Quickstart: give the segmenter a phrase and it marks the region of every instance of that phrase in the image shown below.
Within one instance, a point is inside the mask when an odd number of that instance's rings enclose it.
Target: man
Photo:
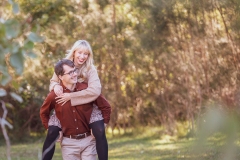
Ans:
[[[68,160],[76,159],[87,160],[96,160],[96,144],[95,137],[91,136],[89,124],[90,118],[92,111],[93,107],[93,103],[83,104],[85,105],[71,106],[70,101],[63,105],[56,103],[56,96],[53,91],[48,94],[40,110],[40,116],[43,124],[46,129],[48,128],[48,123],[51,110],[55,109],[56,114],[62,126],[63,138],[61,145],[63,159]],[[56,74],[59,78],[61,80],[61,84],[64,90],[64,93],[74,92],[88,88],[86,83],[81,83],[77,82],[77,77],[76,70],[72,61],[65,59],[63,59],[56,64],[54,69]],[[105,108],[105,110],[111,110],[109,103],[100,95],[94,103],[101,109]]]

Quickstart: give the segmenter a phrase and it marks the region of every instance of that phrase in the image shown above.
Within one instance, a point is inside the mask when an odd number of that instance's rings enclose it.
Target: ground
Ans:
[[[191,160],[195,159],[204,160],[219,160],[226,159],[230,160],[240,159],[239,153],[240,149],[239,141],[236,139],[233,144],[234,145],[228,144],[224,145],[227,141],[224,135],[219,134],[207,139],[206,143],[199,142],[196,138],[178,138],[177,136],[173,136],[163,135],[161,128],[157,128],[147,127],[149,128],[130,130],[125,133],[115,133],[115,137],[109,132],[107,136],[109,147],[109,160]],[[12,160],[32,160],[41,159],[41,150],[44,137],[43,137],[31,143],[17,144],[13,144],[11,150],[11,156]],[[6,155],[6,149],[4,143],[0,147],[0,160],[7,160]],[[57,144],[56,149],[53,160],[61,160],[60,144]]]

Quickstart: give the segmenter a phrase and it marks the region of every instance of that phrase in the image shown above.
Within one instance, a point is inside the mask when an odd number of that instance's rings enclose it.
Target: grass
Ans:
[[[185,138],[179,139],[173,136],[164,135],[161,128],[154,128],[146,127],[148,128],[136,129],[133,131],[125,133],[114,133],[117,135],[113,136],[108,132],[107,136],[109,147],[109,160],[188,160],[192,159],[207,160],[222,160],[225,155],[230,153],[225,151],[232,150],[237,152],[235,153],[239,153],[240,149],[239,145],[239,141],[236,140],[234,147],[232,145],[228,146],[224,146],[225,137],[221,135],[216,135],[208,139],[207,143],[203,145],[196,145],[194,138],[187,139]],[[44,137],[32,143],[16,144],[12,145],[11,152],[11,156],[12,160],[35,160],[40,159],[41,155],[41,150]],[[7,160],[6,155],[6,149],[4,145],[0,145],[0,160]],[[57,144],[56,149],[53,160],[61,160],[62,158],[59,144]],[[240,159],[240,154],[235,154],[233,159]],[[195,146],[204,146],[198,148]],[[199,152],[195,151],[196,148]]]

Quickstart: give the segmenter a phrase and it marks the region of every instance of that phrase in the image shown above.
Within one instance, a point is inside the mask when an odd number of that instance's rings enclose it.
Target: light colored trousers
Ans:
[[[91,135],[87,137],[79,140],[63,137],[61,149],[62,150],[62,154],[63,160],[95,160],[97,159],[96,144],[95,138]]]

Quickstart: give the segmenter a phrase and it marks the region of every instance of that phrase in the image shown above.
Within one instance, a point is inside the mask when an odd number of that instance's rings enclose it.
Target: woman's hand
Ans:
[[[57,140],[58,143],[59,141],[61,146],[62,144],[63,135],[62,131],[59,131],[59,136]]]
[[[55,99],[59,99],[55,101],[58,103],[59,105],[59,103],[63,103],[62,106],[68,101],[71,99],[70,94],[68,93],[65,93],[61,94],[61,95],[56,97]]]
[[[58,85],[55,85],[54,88],[54,93],[58,96],[62,95],[63,94],[63,90],[62,86]]]

